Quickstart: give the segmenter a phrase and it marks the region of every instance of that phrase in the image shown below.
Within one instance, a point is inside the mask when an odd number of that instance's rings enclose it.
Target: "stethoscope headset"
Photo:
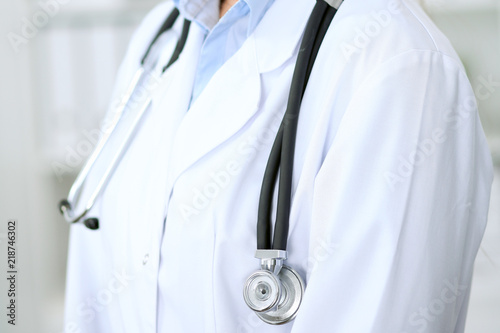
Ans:
[[[332,20],[344,0],[317,0],[306,26],[298,54],[294,71],[285,114],[272,147],[264,175],[259,202],[257,228],[257,249],[255,257],[261,260],[261,268],[248,278],[244,287],[244,301],[264,322],[271,324],[284,324],[295,318],[301,303],[304,292],[304,284],[298,272],[283,264],[288,255],[286,250],[289,230],[293,167],[297,127],[301,103],[318,52]],[[92,167],[115,129],[137,88],[150,74],[150,70],[156,66],[158,60],[154,51],[155,44],[160,37],[173,26],[180,14],[176,8],[169,15],[150,44],[141,62],[141,66],[135,75],[122,100],[109,130],[105,132],[97,146],[77,177],[70,191],[67,199],[60,202],[59,209],[69,223],[76,223],[84,219],[83,224],[90,229],[95,230],[99,228],[99,220],[94,217],[86,217],[111,177],[129,145],[137,127],[151,102],[151,96],[147,99],[134,118],[124,140],[117,151],[81,213],[73,212],[74,205],[79,198],[84,183]],[[184,20],[181,36],[167,65],[162,68],[163,73],[178,59],[185,45],[188,36],[190,21]],[[275,187],[279,175],[277,211],[273,237],[272,226],[272,206]]]

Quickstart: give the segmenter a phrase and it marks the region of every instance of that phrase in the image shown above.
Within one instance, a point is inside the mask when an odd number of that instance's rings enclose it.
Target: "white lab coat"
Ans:
[[[188,108],[197,59],[202,43],[202,30],[194,23],[180,60],[164,74],[160,86],[153,93],[153,102],[133,142],[101,198],[89,215],[100,217],[101,229],[92,232],[81,225],[72,226],[69,255],[65,332],[164,332],[293,332],[378,333],[463,332],[474,260],[485,228],[493,168],[477,112],[474,96],[465,72],[448,41],[416,4],[407,0],[346,0],[335,18],[320,51],[305,94],[298,128],[287,264],[297,270],[306,282],[305,296],[296,320],[280,327],[263,324],[244,303],[242,289],[246,278],[260,266],[254,257],[259,189],[270,149],[284,110],[299,43],[314,0],[276,0],[242,48],[218,70],[197,100]],[[119,75],[115,96],[120,96],[139,65],[139,61],[154,34],[172,8],[172,3],[161,4],[147,17],[134,36]],[[90,176],[84,196],[89,193],[122,137],[119,131]],[[182,24],[179,19],[164,52],[169,58]]]

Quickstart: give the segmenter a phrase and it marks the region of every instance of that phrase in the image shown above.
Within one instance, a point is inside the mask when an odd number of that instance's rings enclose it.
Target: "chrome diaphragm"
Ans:
[[[244,289],[244,298],[247,305],[266,323],[276,325],[284,324],[294,319],[299,309],[304,292],[304,284],[299,274],[290,267],[283,265],[280,270],[278,276],[273,272],[266,270],[260,270],[251,275],[247,280]]]

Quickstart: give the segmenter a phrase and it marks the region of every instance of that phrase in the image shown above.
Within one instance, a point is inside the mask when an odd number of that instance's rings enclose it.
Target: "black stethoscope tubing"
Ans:
[[[338,10],[322,0],[318,0],[308,21],[300,47],[292,80],[286,112],[271,150],[263,179],[259,202],[257,228],[257,249],[262,250],[272,249],[277,250],[286,250],[288,240],[293,172],[294,155],[299,114],[302,100],[318,51],[330,24]],[[278,199],[274,235],[272,238],[272,206],[275,187],[278,176],[279,172]]]
[[[151,42],[142,59],[141,60],[141,65],[144,66],[149,55],[153,47],[162,34],[171,29],[175,23],[180,13],[178,9],[174,8],[165,21]],[[181,35],[178,41],[171,57],[168,63],[162,68],[162,72],[165,72],[171,65],[177,61],[185,46],[189,32],[191,21],[184,19]]]

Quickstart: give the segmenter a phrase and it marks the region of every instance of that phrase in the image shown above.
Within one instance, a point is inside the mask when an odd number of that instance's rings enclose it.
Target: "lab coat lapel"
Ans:
[[[206,154],[235,134],[255,113],[258,108],[260,97],[260,78],[255,57],[254,44],[253,40],[249,40],[242,47],[235,56],[228,60],[224,66],[215,73],[210,82],[186,114],[178,130],[174,144],[173,159],[173,170],[175,178]]]
[[[177,132],[173,150],[171,184],[187,169],[203,157],[232,137],[249,122],[259,109],[261,98],[261,74],[277,69],[294,55],[307,20],[307,13],[313,8],[314,1],[299,1],[295,6],[290,6],[288,2],[283,0],[277,0],[269,10],[253,33],[236,53],[217,71],[193,105],[184,118]],[[288,13],[283,15],[275,13]]]
[[[316,1],[312,0],[300,0],[291,2],[288,0],[275,0],[275,2],[271,7],[263,18],[253,34],[256,42],[256,52],[259,69],[261,73],[269,72],[279,67],[288,60],[295,55],[305,28],[309,14],[312,10]]]

